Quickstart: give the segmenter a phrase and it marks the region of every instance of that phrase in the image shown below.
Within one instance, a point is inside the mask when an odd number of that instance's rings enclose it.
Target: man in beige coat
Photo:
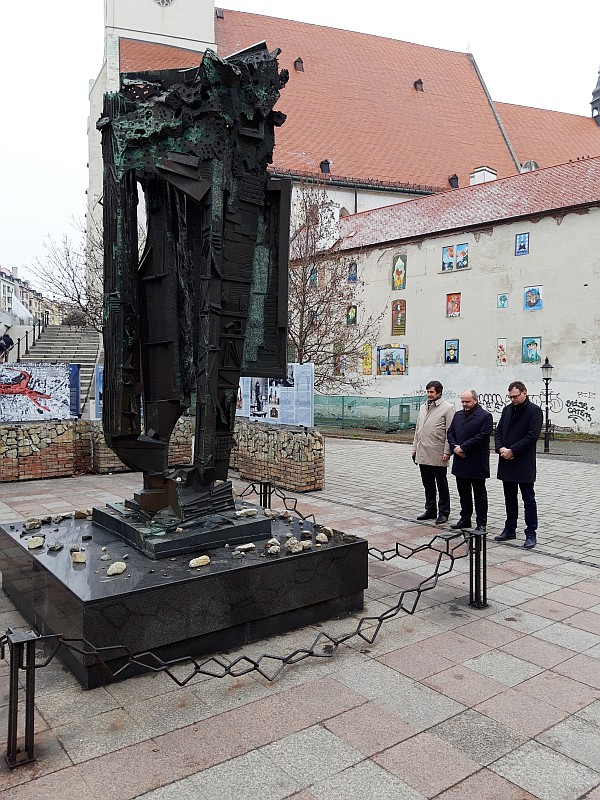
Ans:
[[[451,452],[447,437],[447,432],[455,413],[454,408],[450,403],[442,399],[443,385],[438,381],[430,381],[426,387],[428,400],[421,407],[418,415],[413,443],[413,459],[420,469],[422,481],[425,491],[425,512],[416,518],[420,520],[433,519],[439,525],[446,523],[450,514],[450,498],[447,477],[447,466]]]

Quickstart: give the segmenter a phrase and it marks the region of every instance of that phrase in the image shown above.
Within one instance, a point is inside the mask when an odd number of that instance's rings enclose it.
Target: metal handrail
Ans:
[[[18,338],[16,343],[5,353],[8,359],[8,353],[16,348],[17,356],[15,361],[21,361],[22,349],[21,344],[24,340],[25,344],[24,355],[29,355],[30,339],[30,333],[31,335],[31,347],[34,347],[36,343],[36,327],[37,329],[37,339],[39,339],[46,326],[41,318],[38,321],[34,323],[31,330],[26,330],[24,335]]]

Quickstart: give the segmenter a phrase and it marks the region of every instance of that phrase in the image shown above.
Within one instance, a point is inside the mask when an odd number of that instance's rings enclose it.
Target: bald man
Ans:
[[[489,459],[490,455],[489,446],[493,425],[492,415],[479,405],[477,394],[472,388],[461,393],[460,401],[463,409],[455,414],[448,430],[447,438],[453,455],[452,473],[455,477],[461,505],[460,519],[449,527],[454,530],[472,528],[473,500],[474,500],[477,532],[485,532],[487,523],[488,501],[485,481],[490,475]]]

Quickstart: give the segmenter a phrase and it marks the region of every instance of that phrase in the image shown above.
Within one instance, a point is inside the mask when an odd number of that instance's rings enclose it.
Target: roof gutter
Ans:
[[[374,180],[362,179],[355,179],[348,177],[333,177],[319,173],[282,170],[271,168],[269,171],[272,176],[281,178],[285,177],[339,188],[366,189],[375,191],[427,196],[433,194],[447,191],[448,187],[441,187],[402,183],[396,183]]]
[[[520,173],[521,164],[511,143],[505,128],[498,114],[478,66],[472,53],[466,53],[471,61],[487,99],[489,105],[491,109],[500,131],[518,172]]]

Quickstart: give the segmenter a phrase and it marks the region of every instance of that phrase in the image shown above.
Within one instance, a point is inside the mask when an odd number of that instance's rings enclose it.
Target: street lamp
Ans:
[[[550,451],[549,445],[550,437],[549,412],[549,385],[552,379],[552,375],[553,367],[550,363],[547,355],[541,368],[542,376],[545,386],[545,426],[544,449],[544,453],[549,453]]]

